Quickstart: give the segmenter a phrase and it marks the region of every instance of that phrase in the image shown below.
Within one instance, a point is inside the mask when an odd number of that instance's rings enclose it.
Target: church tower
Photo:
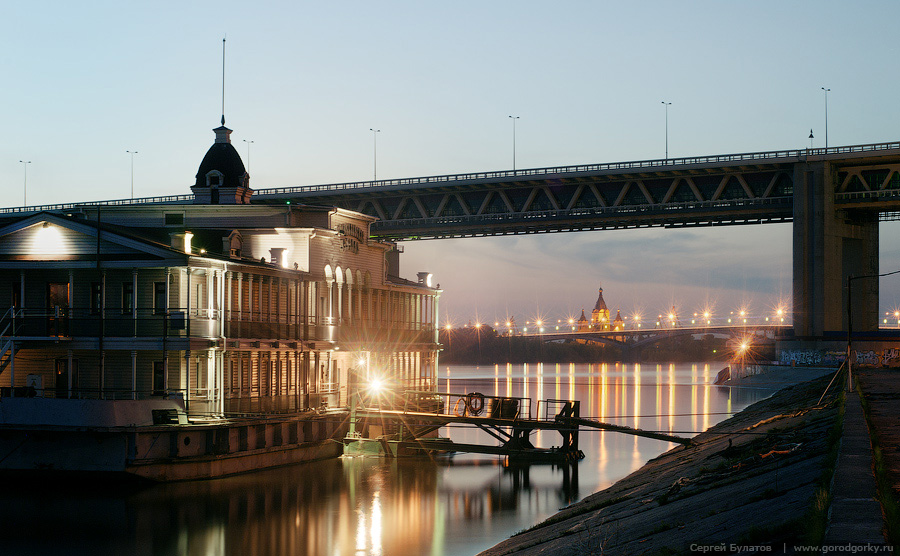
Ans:
[[[613,328],[615,331],[624,330],[625,327],[623,318],[621,316],[620,311],[621,310],[617,309],[617,314],[613,322]]]
[[[214,129],[215,135],[215,141],[204,157],[197,172],[195,185],[191,187],[194,194],[194,204],[221,204],[225,205],[248,204],[253,191],[249,185],[249,175],[237,151],[231,143],[230,137],[232,130],[224,126],[224,116],[223,123],[220,127]]]
[[[577,322],[577,331],[583,331],[590,330],[591,326],[590,327],[590,322],[586,317],[584,309],[582,309],[581,315]]]
[[[598,299],[591,314],[591,325],[594,330],[610,330],[610,313],[603,297],[603,290],[601,286],[599,289]]]

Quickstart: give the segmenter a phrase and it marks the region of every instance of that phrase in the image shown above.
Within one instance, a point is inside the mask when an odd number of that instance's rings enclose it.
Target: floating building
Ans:
[[[414,280],[399,278],[399,246],[370,237],[371,216],[337,208],[270,203],[253,197],[249,176],[223,122],[199,167],[191,193],[178,201],[81,204],[44,210],[14,209],[0,215],[0,311],[0,369],[3,470],[56,469],[80,471],[118,471],[163,480],[214,476],[339,454],[341,446],[328,440],[347,431],[339,410],[347,407],[358,381],[375,377],[399,390],[433,391],[436,385],[438,300],[441,292],[424,272]]]

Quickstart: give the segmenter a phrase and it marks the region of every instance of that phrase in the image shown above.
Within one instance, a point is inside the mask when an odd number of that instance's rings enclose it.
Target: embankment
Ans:
[[[783,552],[784,547],[802,546],[817,540],[823,532],[828,485],[840,435],[840,404],[836,387],[819,403],[829,376],[783,389],[696,437],[693,446],[670,449],[609,488],[589,496],[534,527],[516,535],[481,554],[485,556],[518,555],[663,554],[703,551],[722,553],[722,547],[748,545],[759,551]]]

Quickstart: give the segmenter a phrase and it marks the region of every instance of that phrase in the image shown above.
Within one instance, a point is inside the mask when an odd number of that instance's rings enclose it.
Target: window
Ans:
[[[122,285],[122,303],[121,305],[123,314],[130,314],[134,312],[134,291],[132,282],[124,282]]]
[[[152,385],[153,395],[164,395],[166,390],[165,383],[165,361],[153,361],[153,368]]]
[[[212,170],[206,174],[206,181],[207,185],[210,189],[210,204],[219,204],[219,192],[218,187],[224,184],[224,175],[220,172],[216,170]]]
[[[161,315],[166,313],[167,307],[166,282],[154,282],[154,290],[153,294],[154,304],[154,314]]]
[[[100,282],[92,282],[90,288],[90,313],[93,315],[98,315],[101,313],[102,303],[102,290]]]

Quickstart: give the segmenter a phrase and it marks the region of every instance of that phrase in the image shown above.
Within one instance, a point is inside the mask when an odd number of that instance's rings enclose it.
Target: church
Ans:
[[[603,290],[600,286],[597,300],[591,313],[590,319],[587,318],[583,309],[580,317],[577,322],[577,327],[579,331],[615,331],[624,330],[624,322],[618,309],[615,318],[611,320],[608,307],[603,297]]]

